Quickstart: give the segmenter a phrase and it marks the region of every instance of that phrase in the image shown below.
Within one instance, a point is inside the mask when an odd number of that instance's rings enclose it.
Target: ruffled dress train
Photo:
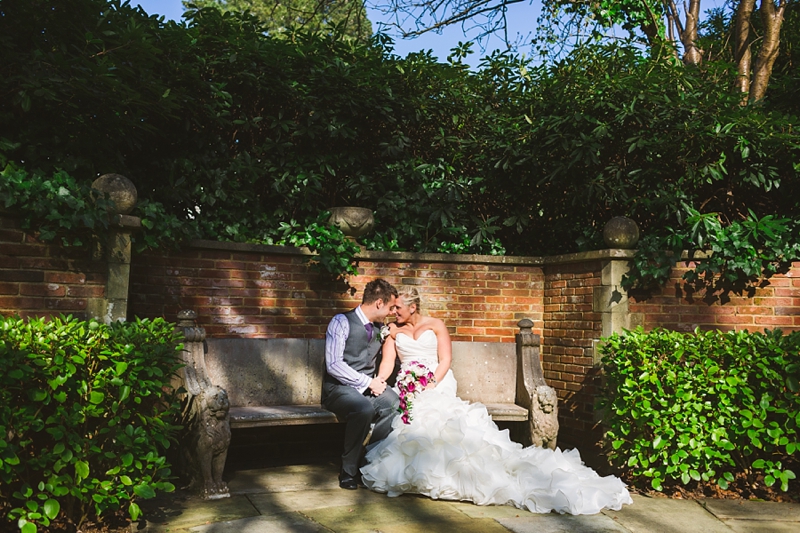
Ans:
[[[422,392],[414,398],[411,424],[404,424],[399,416],[395,419],[392,433],[385,439],[368,448],[366,459],[368,464],[361,469],[365,486],[393,497],[406,493],[422,494],[437,499],[470,501],[479,505],[509,505],[539,513],[595,514],[604,509],[619,510],[623,505],[633,503],[622,480],[612,476],[601,477],[582,463],[578,450],[563,451],[534,447],[525,448],[509,439],[508,430],[499,430],[482,404],[463,401],[456,394],[456,381],[449,370],[444,379],[433,389]],[[417,361],[434,371],[438,363],[436,334],[428,329],[416,340],[406,334],[398,334],[395,341],[402,362]]]

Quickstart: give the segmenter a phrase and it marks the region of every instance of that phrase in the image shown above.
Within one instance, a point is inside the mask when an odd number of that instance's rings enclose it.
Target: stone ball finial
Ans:
[[[635,248],[639,240],[639,229],[636,222],[626,217],[613,217],[605,226],[603,230],[603,238],[605,243],[609,248],[622,249],[631,249]]]
[[[347,236],[353,238],[359,237],[368,233],[374,228],[374,217],[371,209],[358,207],[333,207],[328,210],[332,213],[329,222],[333,225],[337,227]]]
[[[525,318],[520,320],[517,324],[517,326],[521,329],[531,329],[534,325],[533,321],[527,318]]]
[[[105,174],[96,179],[92,184],[92,188],[104,193],[113,201],[116,207],[116,214],[125,215],[129,214],[136,205],[138,198],[138,194],[135,186],[127,177],[117,174]]]

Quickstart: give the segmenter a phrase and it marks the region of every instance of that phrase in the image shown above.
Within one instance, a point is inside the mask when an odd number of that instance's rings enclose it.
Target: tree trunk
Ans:
[[[699,65],[702,61],[703,52],[696,45],[698,37],[698,24],[700,4],[700,0],[690,0],[688,9],[686,13],[686,22],[684,31],[680,34],[681,42],[684,48],[684,55],[683,60],[686,65]]]
[[[683,59],[684,64],[697,66],[701,64],[703,59],[703,51],[697,47],[698,31],[698,23],[700,4],[700,0],[690,0],[689,6],[686,8],[686,19],[685,26],[681,21],[680,14],[674,0],[669,0],[665,5],[670,33],[670,40],[674,42],[674,36],[672,32],[673,24],[676,29],[679,38],[684,50]]]
[[[786,0],[780,0],[777,8],[773,0],[761,0],[760,13],[764,29],[764,35],[754,64],[752,82],[749,89],[749,100],[753,102],[761,100],[765,95],[774,64],[779,52],[780,42],[780,31],[786,6]]]
[[[734,57],[737,69],[737,77],[735,85],[736,90],[743,93],[743,103],[746,103],[747,96],[749,92],[750,84],[751,56],[750,45],[750,21],[754,8],[755,0],[740,0],[739,5],[737,9],[733,34],[734,42]]]

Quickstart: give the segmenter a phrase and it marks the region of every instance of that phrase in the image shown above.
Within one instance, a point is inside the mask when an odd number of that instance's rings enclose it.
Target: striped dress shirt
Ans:
[[[342,384],[352,386],[362,394],[368,387],[373,378],[355,370],[344,361],[344,353],[345,345],[350,329],[349,322],[343,314],[336,314],[327,327],[325,349],[326,367],[328,374],[336,379]],[[355,312],[364,325],[370,322],[358,306]]]

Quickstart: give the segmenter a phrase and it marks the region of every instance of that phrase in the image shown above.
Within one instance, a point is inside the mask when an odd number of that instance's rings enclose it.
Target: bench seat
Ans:
[[[284,406],[264,406],[230,407],[230,428],[245,428],[336,423],[340,422],[334,414],[326,410],[320,405],[288,405]],[[485,405],[493,420],[498,421],[525,422],[528,418],[528,410],[515,404],[492,403]]]
[[[230,428],[244,428],[301,425],[321,424],[338,422],[336,415],[326,410],[320,405],[289,405],[285,406],[268,406],[230,407]]]

